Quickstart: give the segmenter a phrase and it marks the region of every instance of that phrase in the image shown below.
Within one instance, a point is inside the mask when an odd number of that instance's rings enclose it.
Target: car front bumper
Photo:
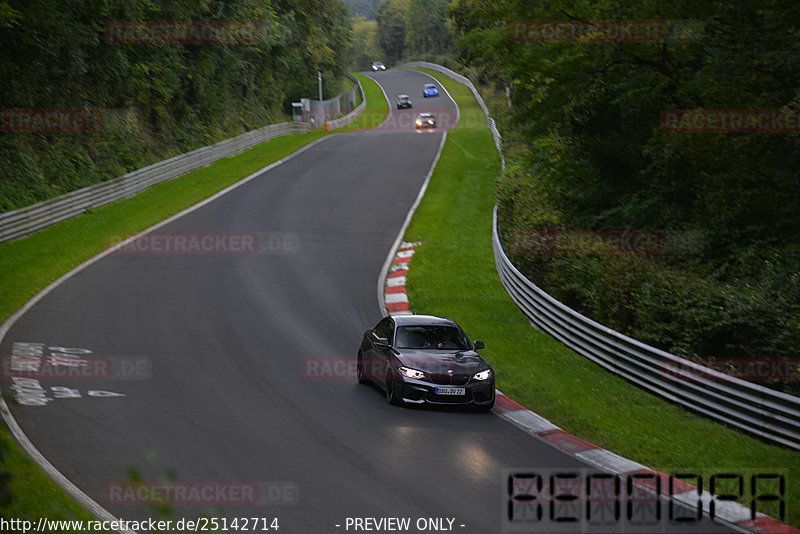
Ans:
[[[402,384],[398,384],[401,397],[405,403],[412,404],[458,405],[471,405],[478,406],[489,405],[494,401],[495,391],[494,379],[477,382],[471,382],[465,385],[452,385],[436,384],[426,381],[404,378]],[[436,388],[443,387],[462,387],[466,389],[464,395],[441,395],[436,393]]]

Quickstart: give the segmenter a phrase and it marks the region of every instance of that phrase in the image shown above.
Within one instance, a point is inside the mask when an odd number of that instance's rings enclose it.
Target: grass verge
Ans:
[[[323,130],[310,133],[283,136],[258,145],[234,157],[222,159],[207,167],[195,170],[180,178],[156,185],[137,195],[43,229],[27,238],[0,244],[0,320],[4,321],[42,288],[80,263],[102,251],[108,244],[108,236],[134,234],[204,199],[326,134]],[[11,437],[3,424],[0,429],[1,466],[10,475],[9,490],[12,498],[8,503],[0,503],[0,517],[35,520],[41,517],[56,520],[90,520],[94,517],[84,510],[54,483],[24,452]]]
[[[667,473],[685,471],[703,474],[706,488],[711,475],[725,473],[742,474],[747,492],[741,502],[749,507],[749,483],[751,475],[779,470],[786,475],[786,497],[800,496],[800,452],[771,445],[691,413],[643,391],[580,356],[561,343],[531,327],[504,289],[495,270],[491,240],[492,212],[495,196],[495,181],[500,173],[499,157],[484,121],[468,120],[450,131],[427,191],[405,235],[405,241],[422,242],[414,256],[407,284],[411,308],[416,312],[448,316],[458,321],[470,335],[483,340],[488,347],[482,352],[496,369],[498,389],[571,433],[635,461]],[[436,77],[458,103],[462,117],[474,117],[482,112],[469,89],[445,76],[425,69],[417,69]],[[800,527],[800,505],[787,497],[785,522]],[[759,510],[778,519],[777,503],[759,503]]]
[[[180,178],[158,184],[131,198],[119,201],[43,229],[26,238],[0,244],[0,318],[4,320],[45,286],[83,261],[102,251],[108,244],[108,237],[134,234],[204,199],[326,134],[320,130],[309,133],[290,135],[276,138],[252,148],[234,157],[222,159],[207,167],[195,170]]]
[[[386,117],[389,111],[388,104],[383,92],[380,87],[375,81],[368,77],[360,74],[352,73],[361,82],[366,98],[367,103],[363,112],[350,124],[337,130],[339,132],[348,132],[377,127]]]
[[[222,159],[207,167],[196,170],[180,178],[159,184],[131,198],[111,204],[41,230],[27,238],[0,244],[0,322],[4,321],[40,290],[66,272],[102,251],[107,246],[109,236],[123,236],[137,233],[202,200],[328,133],[322,129],[313,132],[279,137],[252,148],[234,157]],[[90,520],[94,517],[84,510],[54,483],[24,452],[11,437],[5,425],[0,425],[0,478],[6,472],[10,477],[8,488],[11,498],[3,502],[0,492],[0,517],[27,519],[46,518],[56,520]],[[361,81],[367,100],[366,110],[356,122],[335,132],[347,132],[375,126],[384,120],[388,112],[388,104],[378,84],[364,75],[354,74]]]

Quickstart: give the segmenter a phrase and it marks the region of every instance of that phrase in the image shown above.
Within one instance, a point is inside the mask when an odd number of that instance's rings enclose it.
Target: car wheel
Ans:
[[[397,392],[397,388],[396,383],[390,369],[386,375],[386,382],[385,386],[386,392],[386,397],[388,402],[393,405],[398,406],[402,405],[402,401],[399,396]]]
[[[360,384],[368,384],[370,381],[366,375],[363,365],[363,354],[359,350],[357,358],[357,379]]]

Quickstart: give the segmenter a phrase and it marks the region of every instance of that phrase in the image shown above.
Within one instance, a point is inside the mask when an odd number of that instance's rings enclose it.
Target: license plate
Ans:
[[[461,387],[436,387],[436,395],[465,395],[465,388]]]

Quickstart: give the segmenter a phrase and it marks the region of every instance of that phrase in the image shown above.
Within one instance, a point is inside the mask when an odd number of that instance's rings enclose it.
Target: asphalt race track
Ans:
[[[584,467],[576,458],[538,440],[494,414],[390,407],[377,389],[359,385],[343,365],[354,361],[361,334],[380,319],[376,285],[383,263],[437,153],[443,129],[455,123],[456,108],[443,90],[439,98],[423,99],[421,87],[431,79],[414,71],[386,71],[371,75],[385,88],[393,114],[384,126],[375,130],[329,136],[289,161],[155,231],[163,242],[150,241],[139,250],[115,252],[90,266],[55,289],[18,320],[0,344],[2,357],[18,352],[45,359],[55,357],[68,366],[81,359],[100,371],[82,378],[69,377],[33,382],[2,382],[2,391],[23,431],[51,463],[93,499],[117,516],[136,520],[155,516],[152,510],[139,502],[125,502],[119,491],[134,475],[149,483],[171,480],[186,487],[201,483],[222,487],[256,484],[258,503],[224,504],[225,497],[170,506],[173,519],[187,518],[220,503],[226,516],[278,518],[281,533],[354,532],[346,518],[411,518],[411,533],[418,518],[451,518],[453,531],[480,534],[502,532],[506,468],[577,469]],[[212,250],[190,253],[164,250],[166,240],[209,238]],[[423,110],[435,110],[443,127],[435,131],[415,131],[410,117]],[[412,96],[414,108],[398,112],[393,99],[401,92]],[[689,531],[662,520],[652,531]],[[607,531],[644,531],[618,524]],[[704,522],[698,532],[708,532],[721,527]],[[531,523],[526,532],[548,531]]]

